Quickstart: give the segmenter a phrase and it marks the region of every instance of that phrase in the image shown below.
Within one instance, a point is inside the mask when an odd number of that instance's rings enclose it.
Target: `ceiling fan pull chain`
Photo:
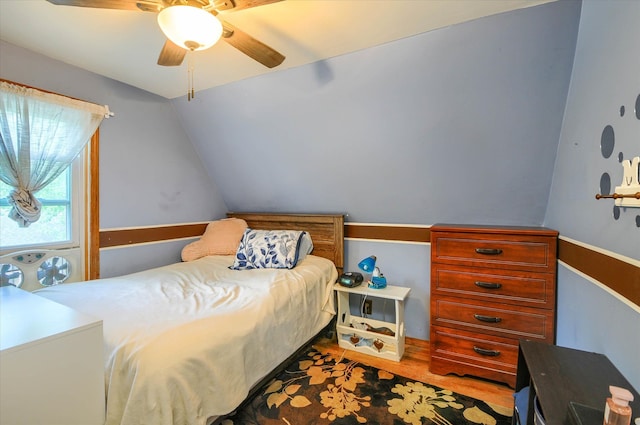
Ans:
[[[190,50],[188,53],[187,51],[188,73],[188,101],[189,101],[195,97],[194,84],[193,86],[194,79],[193,75],[194,73],[194,69],[193,62],[192,53]]]

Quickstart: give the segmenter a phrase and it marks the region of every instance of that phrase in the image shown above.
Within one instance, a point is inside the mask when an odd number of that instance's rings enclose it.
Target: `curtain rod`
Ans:
[[[53,97],[54,100],[59,100],[66,105],[69,105],[69,102],[63,99],[69,99],[74,106],[81,106],[85,109],[93,109],[92,112],[99,113],[104,116],[105,119],[115,115],[110,111],[108,105],[102,105],[65,95],[42,89],[24,84],[1,78],[0,79],[0,86],[4,86],[7,85],[34,91],[39,93],[44,97]],[[94,110],[99,107],[99,112]],[[60,99],[54,99],[56,98],[62,98]]]

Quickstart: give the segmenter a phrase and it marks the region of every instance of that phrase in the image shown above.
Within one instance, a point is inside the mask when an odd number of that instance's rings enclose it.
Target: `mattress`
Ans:
[[[335,312],[331,285],[337,280],[337,272],[333,262],[310,254],[292,270],[266,269],[236,271],[228,268],[233,262],[234,256],[208,256],[192,262],[180,263],[120,277],[60,285],[36,291],[37,294],[103,320],[104,335],[105,377],[107,400],[106,424],[140,425],[205,424],[208,419],[231,412],[245,399],[251,387],[328,324]]]

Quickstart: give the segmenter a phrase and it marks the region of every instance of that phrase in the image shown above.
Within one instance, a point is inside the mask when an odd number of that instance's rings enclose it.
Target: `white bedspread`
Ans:
[[[292,270],[267,269],[236,271],[227,269],[233,262],[233,256],[211,256],[187,263],[181,263],[116,278],[69,284],[38,290],[37,294],[103,320],[105,347],[105,370],[107,401],[106,424],[140,425],[205,424],[208,418],[228,413],[234,409],[244,400],[252,386],[326,325],[334,313],[332,286],[338,272],[329,260],[312,255],[307,257]]]

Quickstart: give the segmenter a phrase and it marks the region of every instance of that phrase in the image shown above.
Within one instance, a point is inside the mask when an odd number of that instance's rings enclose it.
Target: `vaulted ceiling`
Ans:
[[[486,16],[549,2],[553,0],[287,0],[225,14],[224,20],[248,33],[286,56],[285,62],[275,68],[269,69],[249,58],[228,44],[221,41],[206,51],[192,53],[191,59],[194,69],[195,90],[202,90],[266,73],[316,62],[454,24]],[[179,67],[162,67],[156,63],[165,39],[157,24],[155,14],[134,11],[58,6],[43,0],[0,0],[0,39],[64,62],[171,99],[185,95],[187,88],[187,60]]]

